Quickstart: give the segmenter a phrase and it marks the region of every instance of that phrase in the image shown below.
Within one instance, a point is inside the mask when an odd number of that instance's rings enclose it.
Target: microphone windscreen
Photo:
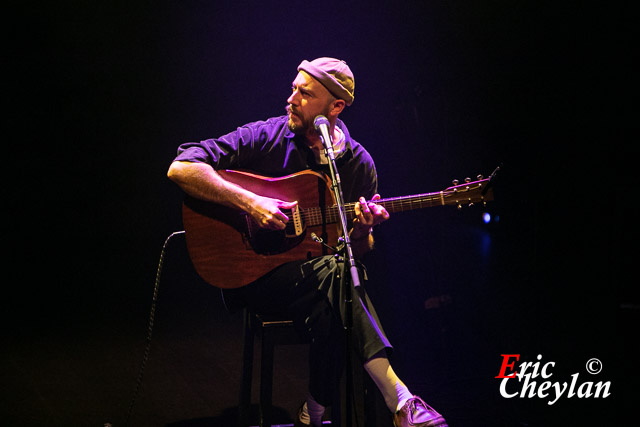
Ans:
[[[314,124],[316,131],[322,125],[330,126],[329,125],[328,119],[325,116],[321,115],[318,115],[314,120]]]

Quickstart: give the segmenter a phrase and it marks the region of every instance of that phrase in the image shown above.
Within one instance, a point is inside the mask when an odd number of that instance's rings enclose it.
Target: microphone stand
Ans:
[[[353,254],[348,228],[346,211],[342,191],[340,178],[335,161],[332,138],[328,129],[328,120],[323,116],[318,116],[314,121],[315,126],[319,133],[324,146],[325,155],[328,159],[332,190],[333,190],[343,235],[343,250],[342,270],[340,274],[340,287],[344,290],[345,300],[345,317],[344,321],[345,337],[345,375],[346,381],[345,412],[346,426],[352,426],[352,412],[351,397],[353,392],[352,377],[351,347],[353,322],[352,311],[352,298],[351,285],[348,281],[349,277],[354,287],[360,287],[360,282],[358,272]],[[347,263],[349,267],[349,275],[345,274]]]

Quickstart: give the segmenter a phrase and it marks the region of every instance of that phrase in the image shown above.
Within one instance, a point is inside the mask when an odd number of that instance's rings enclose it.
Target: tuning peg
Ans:
[[[478,174],[477,176],[477,180],[481,180],[483,179],[483,175],[482,174]]]
[[[455,179],[452,181],[452,183],[455,187],[456,186],[459,184],[459,180]]]
[[[467,177],[466,179],[465,177],[465,182],[468,183],[472,182],[471,181],[471,178]]]

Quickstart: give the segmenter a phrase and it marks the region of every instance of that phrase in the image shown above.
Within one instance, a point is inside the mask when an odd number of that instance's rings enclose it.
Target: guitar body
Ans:
[[[222,288],[237,288],[248,284],[286,262],[301,259],[309,259],[326,253],[323,246],[310,238],[312,231],[330,244],[336,244],[338,237],[338,224],[328,224],[324,218],[325,210],[321,210],[319,225],[305,225],[304,220],[296,221],[290,220],[285,231],[272,231],[259,228],[248,214],[242,211],[188,197],[183,204],[183,221],[189,255],[198,274],[209,284]],[[269,178],[245,172],[228,170],[218,172],[227,180],[260,195],[287,201],[297,201],[300,210],[310,207],[335,205],[329,182],[323,174],[308,170],[277,178]],[[284,213],[291,219],[294,213],[290,211]]]
[[[283,177],[271,178],[240,171],[217,171],[225,179],[257,194],[290,202],[298,201],[296,208],[282,211],[289,218],[284,231],[261,230],[248,214],[240,210],[192,198],[186,198],[182,208],[188,253],[198,274],[209,284],[222,288],[237,288],[249,284],[275,268],[289,261],[309,259],[326,253],[325,247],[311,238],[313,232],[331,246],[338,246],[340,216],[327,177],[320,173],[307,170]],[[485,203],[493,198],[490,183],[498,168],[487,178],[478,177],[476,182],[466,178],[465,183],[452,185],[443,191],[382,199],[374,201],[390,212],[399,212],[421,208],[452,205],[459,207],[476,203]],[[344,208],[347,221],[354,218],[356,203],[347,203]]]

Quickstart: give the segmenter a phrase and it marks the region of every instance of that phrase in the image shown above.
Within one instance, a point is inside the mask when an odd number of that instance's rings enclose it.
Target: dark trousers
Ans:
[[[246,306],[252,311],[263,314],[276,314],[290,316],[293,320],[297,331],[311,341],[309,358],[310,372],[309,392],[318,403],[328,407],[344,365],[344,356],[346,313],[346,289],[342,289],[340,277],[344,265],[336,260],[334,256],[323,256],[307,261],[300,261],[284,264],[258,280],[242,288],[222,291],[227,308],[232,311]],[[352,345],[355,352],[363,362],[383,350],[391,351],[391,346],[382,328],[377,315],[364,289],[365,281],[361,278],[362,286],[355,288],[350,284],[352,299]]]

